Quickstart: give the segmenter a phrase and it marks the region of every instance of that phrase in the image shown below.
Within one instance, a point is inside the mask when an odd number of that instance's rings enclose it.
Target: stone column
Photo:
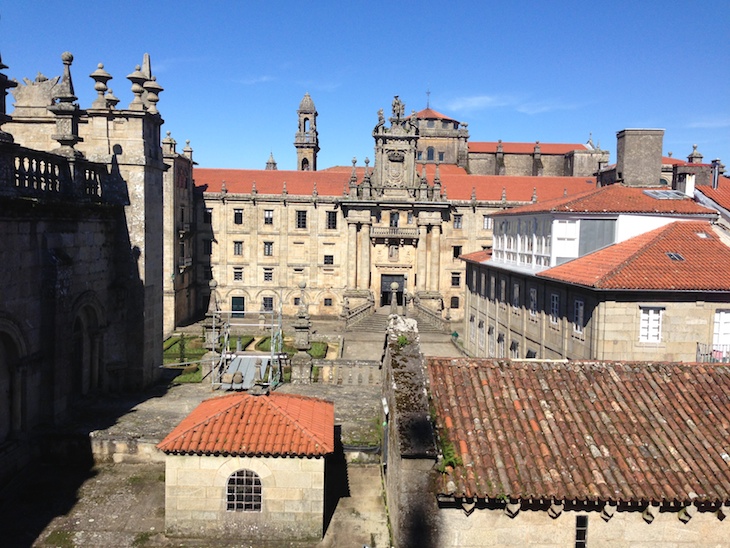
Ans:
[[[353,222],[348,222],[347,263],[347,289],[356,289],[357,271],[357,224]]]
[[[361,227],[360,244],[360,259],[358,273],[358,289],[369,289],[370,257],[370,223],[363,223]]]
[[[419,234],[417,244],[417,278],[416,291],[426,291],[427,269],[427,248],[426,250],[427,242],[426,243],[427,235],[427,225],[419,225],[418,230]]]
[[[440,263],[440,225],[432,225],[431,242],[431,251],[429,275],[429,289],[432,291],[439,291]]]

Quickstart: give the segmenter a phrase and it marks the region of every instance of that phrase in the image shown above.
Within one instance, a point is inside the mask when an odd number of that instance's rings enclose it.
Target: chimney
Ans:
[[[617,154],[616,171],[617,181],[631,187],[651,187],[660,185],[662,160],[663,129],[625,129],[617,133]]]

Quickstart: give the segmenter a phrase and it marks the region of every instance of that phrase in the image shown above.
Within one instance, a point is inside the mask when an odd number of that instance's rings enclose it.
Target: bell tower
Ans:
[[[316,127],[316,122],[317,112],[311,96],[306,92],[300,104],[298,111],[298,129],[295,135],[295,140],[294,144],[297,151],[297,170],[304,171],[316,171],[317,167],[317,153],[319,152],[318,135]]]

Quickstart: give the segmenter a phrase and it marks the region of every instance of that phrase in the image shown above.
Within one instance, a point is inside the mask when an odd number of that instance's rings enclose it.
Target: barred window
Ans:
[[[245,469],[234,472],[228,479],[226,494],[226,511],[249,512],[260,512],[262,509],[262,488],[260,478],[255,472]]]
[[[264,210],[264,224],[267,225],[273,225],[273,217],[274,211],[272,210],[266,209],[268,210]]]
[[[327,211],[326,214],[326,228],[332,230],[337,228],[337,212],[335,211]]]
[[[307,229],[307,210],[296,210],[296,229]]]

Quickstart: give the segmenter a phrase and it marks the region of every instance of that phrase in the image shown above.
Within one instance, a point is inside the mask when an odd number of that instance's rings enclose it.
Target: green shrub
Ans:
[[[326,342],[313,342],[310,349],[307,353],[314,359],[323,359],[326,357],[328,346]]]
[[[198,383],[202,382],[202,371],[200,366],[193,366],[191,367],[186,367],[181,374],[174,378],[172,382],[177,384],[190,383]]]

